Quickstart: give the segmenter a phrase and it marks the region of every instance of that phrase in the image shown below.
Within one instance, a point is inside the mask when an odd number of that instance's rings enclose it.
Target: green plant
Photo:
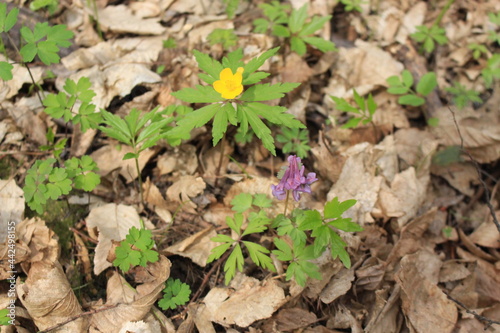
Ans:
[[[108,126],[99,126],[100,130],[107,135],[131,147],[133,151],[124,155],[123,160],[134,159],[139,182],[139,190],[141,197],[143,203],[142,180],[140,173],[139,162],[139,154],[146,149],[152,147],[161,139],[166,137],[166,133],[171,128],[167,126],[174,119],[171,117],[164,118],[157,107],[149,112],[143,113],[137,109],[133,108],[128,115],[123,118],[102,110],[103,123]]]
[[[488,39],[495,43],[500,44],[500,33],[499,33],[494,30],[492,30],[488,32]],[[500,12],[496,13],[488,13],[488,17],[491,23],[496,24],[494,25],[500,26]]]
[[[370,93],[367,99],[366,99],[358,94],[356,90],[353,90],[354,100],[356,105],[353,106],[347,102],[344,98],[339,98],[331,95],[332,100],[336,103],[336,107],[341,111],[350,113],[354,115],[347,123],[342,126],[342,128],[352,128],[357,127],[361,122],[364,126],[371,122],[372,122],[373,116],[377,108],[377,104],[375,102],[371,94]]]
[[[49,127],[47,133],[46,132],[46,137],[48,144],[49,145],[44,145],[40,146],[40,150],[43,151],[52,151],[53,154],[55,158],[59,159],[59,158],[65,147],[68,139],[66,138],[61,139],[57,141],[55,141],[55,135],[52,129],[52,128]]]
[[[171,37],[167,38],[169,39],[163,41],[163,47],[168,49],[172,48],[176,48],[177,47],[177,43],[175,39]]]
[[[237,9],[239,5],[239,0],[223,0],[224,4],[226,5],[225,12],[229,19],[233,19],[235,15]]]
[[[100,182],[100,178],[94,171],[98,170],[96,165],[90,156],[84,156],[80,159],[75,157],[65,162],[64,167],[54,167],[57,161],[54,157],[43,161],[38,160],[34,164],[28,171],[23,189],[26,202],[30,208],[39,214],[43,213],[45,205],[49,199],[56,200],[63,195],[67,195],[73,188],[88,191],[93,190]]]
[[[32,11],[36,11],[42,9],[42,8],[46,8],[47,10],[51,15],[54,14],[58,7],[58,1],[56,0],[35,0],[30,3],[30,8]]]
[[[473,58],[477,60],[478,59],[480,58],[482,54],[486,55],[488,54],[488,50],[485,45],[474,43],[472,43],[468,45],[468,48],[473,51]]]
[[[426,26],[421,25],[416,27],[417,31],[409,35],[417,42],[423,44],[423,48],[426,52],[431,53],[435,47],[435,43],[442,45],[447,44],[448,40],[445,34],[445,30],[436,25],[433,25],[429,28]]]
[[[116,258],[113,262],[113,265],[120,268],[123,272],[127,272],[133,267],[139,265],[146,268],[148,262],[154,263],[158,261],[160,255],[153,248],[155,244],[152,238],[152,235],[150,230],[144,228],[143,222],[141,220],[141,229],[134,227],[130,228],[128,233],[125,239],[121,241],[119,246],[115,250]]]
[[[212,133],[214,146],[224,137],[229,123],[240,127],[243,136],[247,133],[250,126],[258,138],[262,140],[264,147],[274,155],[276,154],[273,137],[271,131],[261,119],[261,117],[276,125],[292,128],[304,128],[305,126],[292,115],[285,112],[286,108],[278,106],[273,106],[259,102],[281,98],[286,93],[296,88],[300,83],[257,84],[270,74],[256,71],[263,63],[277,52],[278,47],[265,52],[259,57],[254,58],[246,64],[241,61],[243,54],[241,49],[232,52],[222,59],[221,63],[198,51],[193,51],[200,68],[206,72],[198,74],[200,78],[210,86],[198,85],[194,88],[186,88],[171,94],[179,99],[191,103],[207,103],[207,105],[187,114],[177,122],[177,126],[168,133],[168,137],[173,138],[184,136],[194,128],[203,126],[213,118]],[[253,85],[244,91],[244,85]]]
[[[233,217],[226,217],[226,221],[228,226],[236,235],[235,239],[227,235],[219,234],[211,239],[212,241],[222,243],[213,249],[208,257],[207,264],[222,257],[225,253],[229,253],[224,266],[225,278],[225,283],[228,284],[235,274],[237,269],[243,271],[244,259],[242,245],[244,245],[249,254],[250,258],[256,265],[274,272],[275,268],[268,254],[270,251],[260,244],[242,239],[247,236],[260,233],[266,230],[271,221],[263,210],[257,212],[252,211],[248,214],[244,214],[244,212],[251,209],[252,205],[262,208],[271,204],[264,194],[253,197],[248,194],[243,193],[235,197],[232,202],[233,210],[237,211]]]
[[[303,158],[307,156],[308,152],[311,148],[308,144],[309,140],[309,133],[307,129],[290,128],[281,128],[281,134],[276,135],[276,140],[281,143],[284,143],[282,150],[285,154],[291,153],[295,153],[299,157]]]
[[[60,47],[69,47],[71,44],[70,39],[74,36],[73,32],[68,30],[65,25],[59,25],[51,26],[46,22],[42,23],[36,23],[33,30],[25,26],[22,27],[20,31],[21,35],[26,42],[26,43],[19,51],[24,62],[32,62],[37,55],[43,63],[47,65],[59,63],[60,57],[58,54]]]
[[[56,95],[54,94],[50,94],[45,97],[42,104],[46,107],[43,111],[54,118],[63,118],[66,123],[70,121],[74,124],[80,124],[82,132],[84,132],[90,128],[97,129],[99,124],[102,120],[102,116],[100,112],[95,112],[95,105],[91,103],[93,98],[96,94],[91,88],[90,80],[86,77],[82,77],[76,82],[70,79],[67,79],[63,88],[65,92],[60,92]],[[74,107],[79,104],[78,112],[75,112]]]
[[[181,282],[179,279],[175,279],[169,278],[166,282],[166,286],[163,290],[163,299],[159,300],[158,304],[163,310],[172,309],[172,310],[187,303],[189,300],[191,294],[191,290],[189,285]]]
[[[229,47],[234,46],[237,44],[237,39],[238,41],[236,34],[234,33],[234,29],[215,29],[207,36],[208,42],[209,40],[210,45],[221,44],[224,49],[228,49]]]
[[[434,72],[428,72],[422,76],[416,87],[416,91],[413,90],[414,79],[411,73],[407,70],[403,70],[401,77],[397,76],[391,76],[385,81],[388,83],[389,87],[387,91],[392,94],[399,95],[403,95],[398,99],[398,103],[403,105],[420,106],[425,103],[424,97],[431,93],[433,89],[437,86],[436,76]]]
[[[0,310],[0,325],[2,326],[4,326],[8,325],[13,324],[12,320],[9,316],[8,318],[9,310],[10,309],[4,309]]]
[[[500,78],[500,54],[496,53],[489,58],[485,67],[481,72],[481,74],[487,88],[490,88],[492,85],[494,80]]]
[[[319,37],[312,36],[315,32],[323,27],[323,25],[331,19],[331,15],[322,17],[316,16],[312,17],[310,21],[306,23],[308,8],[307,4],[298,9],[292,9],[291,13],[288,17],[287,11],[289,7],[279,4],[276,0],[269,4],[264,4],[260,5],[264,14],[269,19],[256,19],[253,23],[255,27],[254,31],[260,33],[266,33],[269,29],[276,36],[289,38],[291,49],[299,55],[303,55],[307,52],[307,43],[323,52],[332,51],[336,50],[334,43]]]
[[[349,12],[350,11],[357,11],[361,13],[362,11],[361,4],[365,3],[361,0],[340,0],[340,1],[345,7],[345,11]]]
[[[10,31],[17,21],[17,17],[19,13],[19,8],[14,8],[7,13],[7,3],[0,3],[0,33],[7,33]],[[12,79],[13,77],[12,73],[13,65],[5,61],[0,61],[0,76],[3,80],[7,81]],[[2,41],[2,47],[4,44],[2,39]]]
[[[452,95],[452,101],[458,108],[462,109],[468,104],[473,102],[478,103],[482,103],[482,99],[479,96],[479,92],[467,88],[458,82],[453,82],[453,86],[445,88],[446,91]]]

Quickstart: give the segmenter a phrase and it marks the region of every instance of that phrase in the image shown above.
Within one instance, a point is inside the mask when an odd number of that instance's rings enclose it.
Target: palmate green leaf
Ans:
[[[346,268],[350,268],[351,264],[350,257],[346,250],[345,251],[346,244],[338,234],[332,231],[331,231],[330,235],[331,239],[330,248],[331,246],[331,254],[333,259],[336,259],[338,256]]]
[[[295,118],[292,114],[286,113],[286,107],[272,106],[267,104],[259,103],[247,103],[244,107],[248,110],[255,113],[255,114],[264,118],[270,122],[277,125],[281,125],[285,126],[289,128],[305,128],[305,125]]]
[[[420,95],[426,96],[432,92],[437,85],[436,74],[433,72],[428,72],[422,76],[416,87],[417,93],[422,94]]]
[[[241,235],[241,229],[243,224],[244,216],[240,213],[236,213],[234,216],[234,217],[227,216],[226,218],[226,222],[229,227],[238,235]]]
[[[336,106],[337,109],[341,111],[348,112],[352,113],[359,114],[359,110],[355,107],[351,105],[343,98],[336,97],[334,96],[330,96],[333,101],[335,102]]]
[[[335,51],[336,49],[335,44],[332,42],[319,37],[301,37],[304,42],[311,45],[319,50],[323,52]]]
[[[40,41],[37,45],[37,54],[40,59],[44,64],[49,65],[57,63],[59,63],[60,59],[59,55],[58,54],[59,50],[60,50],[56,43],[52,41]]]
[[[224,69],[221,63],[215,60],[208,55],[203,53],[193,49],[193,53],[198,63],[199,68],[206,72],[209,76],[199,77],[208,84],[212,84],[215,81],[219,79],[220,72]],[[206,102],[209,103],[211,102]]]
[[[267,215],[265,211],[261,210],[258,212],[251,212],[248,218],[248,224],[244,231],[241,235],[242,237],[249,234],[254,233],[260,233],[266,230],[271,222],[271,220]]]
[[[243,192],[235,196],[231,202],[232,208],[232,210],[238,212],[238,213],[242,213],[247,210],[251,208],[253,199],[252,195],[248,193],[243,193]]]
[[[213,123],[212,131],[213,143],[214,147],[222,138],[227,130],[228,121],[233,125],[237,125],[236,111],[231,103],[224,103],[215,115]]]
[[[272,28],[272,34],[277,37],[283,37],[285,38],[290,37],[290,30],[286,27],[280,24],[274,24]]]
[[[346,123],[341,126],[341,128],[347,128],[345,129],[353,128],[357,127],[361,121],[363,119],[361,118],[350,118]]]
[[[254,205],[261,208],[267,208],[272,206],[272,199],[270,199],[267,195],[260,193],[254,195],[253,204]]]
[[[126,241],[122,241],[119,247],[115,249],[116,258],[113,262],[113,265],[120,268],[124,273],[130,270],[130,268],[139,265],[141,258],[141,252],[131,249],[130,245]]]
[[[236,244],[233,250],[229,256],[224,266],[225,278],[225,284],[228,285],[231,280],[235,275],[236,269],[241,272],[243,269],[244,261],[243,254],[241,248],[239,244]]]
[[[302,230],[314,230],[320,227],[321,227],[322,223],[323,223],[321,215],[317,210],[306,210],[296,218],[299,225],[299,229]]]
[[[289,244],[280,238],[274,238],[274,243],[277,249],[278,250],[273,250],[272,253],[281,261],[292,261],[294,258],[293,251]]]
[[[5,3],[0,3],[0,33],[3,32],[7,32],[14,26],[17,21],[17,19],[19,12],[19,8],[14,8],[10,11],[7,14],[7,4]]]
[[[265,33],[269,27],[270,23],[269,21],[263,18],[258,18],[253,21],[254,29],[253,31],[256,33]]]
[[[220,258],[231,246],[234,242],[234,240],[228,236],[224,235],[217,235],[220,236],[225,236],[224,239],[227,237],[232,240],[230,241],[232,242],[226,242],[212,249],[210,254],[208,258],[207,259],[207,263],[209,263],[215,260]],[[217,238],[217,236],[213,238],[210,240],[216,242],[221,242],[222,238]]]
[[[223,101],[224,99],[222,98],[220,93],[216,92],[212,86],[208,86],[196,85],[196,88],[185,88],[181,90],[170,93],[175,97],[183,101],[191,103],[214,103]]]
[[[283,97],[285,93],[292,91],[300,85],[300,83],[278,83],[273,85],[267,84],[263,84],[255,85],[247,89],[241,96],[238,100],[245,101],[256,101],[254,102],[261,101],[271,100]]]
[[[247,241],[243,241],[243,245],[244,244],[248,250],[251,260],[257,265],[265,269],[275,272],[276,270],[272,261],[270,257],[266,254],[270,252],[269,250],[262,246],[262,245]]]
[[[307,237],[304,231],[300,230],[292,220],[283,216],[281,213],[275,220],[277,223],[277,232],[279,236],[288,235],[292,240],[294,244],[305,244]]]
[[[10,80],[13,78],[12,69],[13,71],[13,65],[9,63],[4,61],[0,61],[0,78],[5,81],[9,81]]]
[[[46,185],[47,189],[46,196],[54,200],[58,199],[62,195],[70,194],[69,193],[72,189],[72,181],[68,177],[66,170],[63,168],[53,168],[53,169],[48,178],[49,183]]]
[[[189,300],[191,294],[191,290],[188,284],[182,283],[179,279],[175,279],[169,278],[166,283],[166,286],[163,290],[163,299],[159,300],[158,304],[162,310],[175,309],[179,306],[186,304]]]
[[[275,157],[276,153],[274,144],[274,140],[271,134],[271,131],[258,116],[255,112],[243,105],[238,105],[237,110],[237,116],[240,123],[240,128],[242,129],[242,133],[246,135],[249,123],[256,136],[262,141],[264,148],[268,149]]]
[[[307,36],[312,34],[323,27],[324,24],[329,21],[332,17],[333,16],[329,15],[327,16],[322,16],[324,17],[316,16],[312,17],[311,21],[304,26],[301,30],[298,35],[301,37]]]
[[[10,324],[12,319],[6,315],[10,314],[9,313],[9,309],[4,309],[0,310],[0,325],[5,326]]]
[[[304,4],[302,7],[297,10],[293,9],[288,22],[288,25],[292,33],[296,33],[300,31],[303,27],[306,19],[307,19],[308,5]]]
[[[324,211],[324,219],[340,218],[343,213],[356,204],[357,201],[353,199],[348,200],[340,202],[339,203],[338,197],[335,197],[335,198],[325,204]]]
[[[256,71],[263,65],[266,60],[270,58],[277,53],[280,47],[275,47],[262,53],[259,57],[255,57],[250,60],[244,67],[243,78],[243,85],[250,84],[246,82],[246,81],[250,75]]]
[[[175,138],[183,136],[190,133],[193,128],[201,127],[210,121],[221,108],[223,106],[219,104],[210,104],[208,105],[190,113],[189,113],[176,124],[178,125],[167,133],[167,137]]]
[[[292,36],[290,39],[291,50],[295,52],[302,57],[305,53],[306,55],[307,47],[303,39],[300,38],[295,36]]]

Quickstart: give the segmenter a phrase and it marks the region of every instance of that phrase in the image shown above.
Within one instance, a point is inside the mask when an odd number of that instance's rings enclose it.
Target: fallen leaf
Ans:
[[[169,200],[180,203],[189,210],[194,212],[194,209],[198,206],[190,199],[202,193],[206,187],[206,184],[202,178],[189,175],[184,176],[180,176],[167,190],[166,195]]]
[[[92,228],[97,227],[99,232],[98,240],[98,244],[95,249],[94,262],[94,274],[97,275],[113,264],[106,260],[109,252],[112,247],[112,240],[117,241],[124,240],[129,230],[132,227],[140,228],[140,218],[134,207],[111,203],[92,209],[86,219],[87,227]]]
[[[142,18],[132,12],[132,9],[124,5],[119,5],[117,6],[107,6],[103,9],[98,10],[99,24],[101,28],[106,31],[109,30],[118,33],[132,33],[142,35],[159,35],[165,32],[165,28],[160,24],[160,18]]]
[[[212,238],[216,236],[217,234],[213,228],[209,227],[197,233],[186,238],[180,242],[166,248],[165,251],[185,257],[190,258],[193,262],[202,267],[206,266],[208,257],[210,254],[211,250],[217,246],[217,243],[210,240]]]
[[[25,206],[24,193],[22,189],[18,187],[14,179],[9,180],[0,180],[0,200],[2,204],[0,211],[0,243],[4,243],[7,239],[8,231],[15,231],[15,225],[23,220],[24,210]]]

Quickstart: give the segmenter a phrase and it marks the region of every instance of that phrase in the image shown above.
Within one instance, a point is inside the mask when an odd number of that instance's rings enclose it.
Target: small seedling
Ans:
[[[277,141],[284,144],[282,150],[284,154],[294,153],[301,158],[305,158],[311,148],[308,143],[309,143],[309,133],[307,129],[302,129],[294,128],[290,129],[286,128],[282,128],[281,133],[276,136]]]
[[[494,80],[500,78],[500,54],[497,53],[490,57],[487,62],[486,66],[481,72],[481,74],[487,88],[490,88],[493,84]]]
[[[159,257],[158,252],[153,249],[155,245],[154,240],[153,242],[151,231],[142,226],[141,229],[135,227],[131,227],[126,237],[115,250],[116,258],[113,262],[113,265],[120,268],[123,272],[127,272],[132,268],[139,265],[146,268],[148,262],[153,263],[158,261]]]
[[[0,325],[2,326],[6,326],[12,324],[14,324],[13,323],[12,319],[8,316],[9,312],[9,309],[4,309],[0,310]]]
[[[416,91],[413,90],[414,79],[412,75],[408,70],[403,70],[401,77],[397,76],[391,76],[386,81],[389,85],[388,92],[397,95],[403,95],[398,99],[398,103],[402,105],[420,106],[425,103],[424,97],[431,93],[437,85],[436,76],[434,72],[428,72],[422,76],[416,87]]]
[[[444,89],[451,94],[453,103],[460,109],[464,108],[464,107],[470,103],[482,103],[482,99],[479,96],[479,92],[467,88],[458,82],[453,82],[453,86]]]
[[[227,50],[229,47],[234,46],[237,44],[237,39],[238,41],[236,34],[234,33],[234,29],[215,29],[207,36],[208,42],[209,40],[210,45],[221,44],[223,48]]]
[[[259,19],[254,20],[255,32],[264,33],[269,30],[277,37],[284,37],[289,38],[291,50],[302,56],[307,52],[307,43],[323,52],[332,51],[336,50],[334,43],[319,37],[311,36],[317,31],[323,27],[323,25],[331,19],[331,15],[322,17],[316,16],[312,17],[310,21],[306,23],[308,8],[307,4],[303,5],[300,9],[293,9],[288,17],[287,11],[289,7],[279,4],[276,0],[269,4],[264,4],[260,6],[269,20]]]
[[[482,54],[487,55],[488,55],[488,50],[485,45],[474,43],[472,43],[468,45],[468,48],[473,51],[473,58],[476,60],[480,58]]]
[[[166,286],[163,290],[163,299],[159,300],[158,304],[162,310],[172,309],[173,310],[180,306],[184,305],[190,300],[191,290],[189,284],[183,283],[178,279],[174,279],[170,278],[166,281]]]
[[[177,43],[175,39],[171,37],[167,38],[169,39],[163,41],[163,47],[168,49],[175,48],[177,47]]]
[[[500,33],[495,30],[492,30],[488,32],[488,39],[492,41],[494,43],[496,43],[500,45]],[[500,25],[500,12],[496,13],[488,13],[488,17],[491,23],[495,24],[497,27],[497,29]]]
[[[422,44],[424,49],[427,53],[431,53],[435,48],[435,44],[443,45],[447,43],[448,40],[445,34],[445,30],[436,25],[432,25],[430,29],[426,26],[422,25],[416,27],[416,31],[410,35],[415,41]]]
[[[342,126],[342,128],[353,128],[357,127],[360,123],[366,125],[373,121],[373,116],[377,108],[377,105],[374,100],[370,93],[367,99],[366,99],[358,94],[354,88],[353,92],[356,105],[353,106],[347,102],[344,98],[339,98],[331,95],[332,100],[336,103],[336,107],[341,111],[350,113],[354,115],[347,123]]]
[[[362,11],[361,4],[363,4],[365,2],[361,0],[340,0],[340,1],[345,7],[345,11],[349,12],[352,11],[357,11],[361,13]]]

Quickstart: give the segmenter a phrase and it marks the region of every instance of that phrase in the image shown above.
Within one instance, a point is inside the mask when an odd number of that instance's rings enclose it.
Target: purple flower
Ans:
[[[318,180],[315,173],[308,173],[306,177],[304,177],[304,173],[305,167],[301,163],[301,158],[292,155],[288,157],[289,166],[285,169],[278,185],[271,185],[272,193],[277,199],[282,200],[286,198],[287,191],[292,191],[293,197],[295,201],[299,201],[301,192],[311,193],[310,184]]]

